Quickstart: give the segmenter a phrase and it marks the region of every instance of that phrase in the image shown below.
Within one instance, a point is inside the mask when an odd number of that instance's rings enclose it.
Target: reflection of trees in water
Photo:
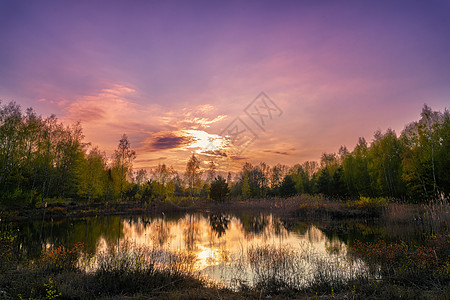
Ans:
[[[152,220],[148,217],[142,217],[141,216],[140,221],[142,224],[145,230],[148,226],[150,226],[152,222]]]
[[[162,247],[167,243],[169,239],[172,235],[170,233],[170,225],[168,225],[164,219],[160,218],[158,218],[152,223],[151,228],[150,236],[154,244],[160,247]]]
[[[195,249],[195,244],[200,238],[200,234],[199,221],[195,215],[189,214],[189,217],[184,220],[185,226],[184,224],[185,229],[183,231],[183,239],[187,250],[191,251]]]
[[[125,237],[132,233],[139,237],[145,234],[147,230],[147,228],[151,226],[152,222],[152,219],[146,216],[143,216],[139,217],[131,217],[125,220],[128,225],[127,229],[131,232],[126,232],[126,230],[124,230]]]
[[[248,234],[253,235],[257,235],[263,233],[268,225],[270,224],[268,216],[261,214],[257,216],[248,216],[246,215],[241,218],[241,221],[243,225],[246,235]]]
[[[228,228],[230,221],[230,217],[227,215],[220,213],[214,213],[209,216],[209,220],[210,226],[213,232],[215,232],[218,238],[219,238],[225,233]]]
[[[324,233],[314,225],[311,225],[307,231],[305,235],[306,239],[312,243],[324,242],[328,240]]]
[[[123,226],[123,217],[113,216],[112,217],[96,218],[88,218],[81,220],[75,220],[71,223],[73,224],[66,234],[71,241],[69,245],[81,242],[84,246],[84,250],[90,253],[95,253],[100,239],[103,238],[109,244],[115,244],[124,237]]]
[[[35,222],[24,223],[18,226],[19,231],[18,237],[21,247],[20,251],[24,257],[35,258],[39,257],[42,251],[46,246],[55,247],[62,245],[66,247],[71,247],[77,243],[82,243],[85,251],[89,253],[95,253],[100,239],[104,238],[107,243],[117,243],[118,239],[123,238],[123,218],[115,216],[97,218],[67,219],[56,221]]]
[[[288,233],[288,231],[286,228],[285,224],[278,218],[272,217],[272,223],[273,231],[276,236],[283,237],[281,238],[287,237]]]
[[[264,215],[261,215],[257,217],[252,217],[249,223],[249,232],[251,232],[257,234],[263,232],[268,225],[269,223],[268,217]]]

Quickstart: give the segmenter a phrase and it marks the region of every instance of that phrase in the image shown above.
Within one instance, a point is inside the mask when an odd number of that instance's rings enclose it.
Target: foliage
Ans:
[[[224,178],[219,175],[214,180],[211,184],[210,191],[210,198],[216,201],[222,201],[228,196],[230,191],[229,190],[228,184]]]
[[[211,190],[217,167],[214,162],[210,161],[203,179],[202,161],[193,154],[187,162],[184,177],[171,167],[161,163],[148,174],[145,170],[133,170],[133,161],[136,155],[126,134],[122,135],[116,150],[110,159],[97,147],[83,141],[82,127],[78,122],[66,127],[53,115],[46,117],[39,116],[30,108],[23,112],[15,102],[0,105],[0,205],[9,209],[29,207],[35,208],[47,198],[76,199],[92,202],[118,200],[136,200],[144,202],[187,197],[211,197]],[[263,162],[257,164],[245,163],[235,180],[227,182],[232,197],[254,198],[277,197],[287,197],[300,194],[323,195],[331,199],[354,199],[388,197],[416,203],[426,203],[431,199],[449,199],[450,189],[450,113],[435,111],[425,104],[418,120],[408,124],[399,136],[394,130],[376,131],[371,143],[361,136],[352,152],[343,146],[335,153],[322,153],[320,163],[309,161],[291,167],[280,164],[270,166]],[[368,207],[372,204],[359,203]]]
[[[193,153],[192,155],[188,162],[187,161],[186,170],[186,177],[190,191],[190,195],[192,199],[194,195],[200,191],[201,186],[202,186],[200,177],[201,173],[200,168],[200,161]]]
[[[374,198],[361,196],[360,199],[352,201],[350,199],[347,203],[347,206],[352,208],[361,209],[381,208],[387,206],[389,202],[386,198],[380,197]]]
[[[10,263],[15,259],[17,259],[16,254],[13,249],[17,247],[17,231],[13,230],[11,226],[6,226],[0,229],[0,271],[9,266]]]
[[[46,270],[56,271],[69,270],[74,270],[78,261],[81,251],[83,248],[83,244],[77,244],[71,249],[62,246],[52,249],[43,250],[41,256],[41,261],[42,267]]]
[[[286,175],[283,180],[280,186],[280,191],[279,193],[281,197],[289,197],[295,195],[296,193],[295,183],[291,175]]]
[[[136,155],[135,151],[131,149],[130,143],[126,134],[123,134],[122,138],[120,139],[119,144],[113,155],[113,164],[111,169],[112,171],[114,181],[118,182],[117,187],[120,187],[120,199],[123,200],[124,198],[124,191],[128,182],[127,181],[127,175],[131,172],[132,166],[132,162]]]
[[[44,286],[46,290],[46,299],[55,299],[61,296],[61,293],[57,291],[57,290],[54,285],[54,283],[51,277],[48,280],[48,282],[44,284]]]
[[[311,162],[295,165],[291,168],[281,165],[277,165],[271,168],[263,163],[256,166],[247,163],[242,167],[241,180],[234,185],[241,189],[241,193],[244,197],[285,196],[293,194],[291,179],[295,182],[295,194],[322,194],[330,198],[339,199],[367,197],[375,198],[384,197],[406,200],[410,202],[426,202],[430,199],[448,199],[449,195],[450,177],[448,170],[450,169],[450,113],[446,110],[442,112],[433,111],[425,104],[419,121],[410,123],[399,136],[390,128],[386,132],[376,131],[370,145],[364,138],[360,138],[353,151],[349,151],[345,146],[341,147],[337,153],[323,153],[319,166]],[[283,179],[288,180],[284,183],[289,185],[289,192],[281,188]],[[371,203],[359,203],[370,208]]]
[[[14,102],[0,106],[0,204],[9,207],[35,207],[39,201],[43,202],[47,198],[84,198],[89,201],[96,200],[110,200],[120,195],[123,199],[123,192],[126,185],[126,177],[132,166],[131,162],[134,157],[134,152],[131,148],[125,134],[120,141],[118,149],[115,153],[112,165],[107,166],[105,154],[96,147],[91,148],[90,143],[83,143],[82,128],[78,122],[70,126],[65,126],[53,115],[46,118],[39,116],[29,107],[24,114],[19,106]]]
[[[433,236],[428,239],[425,245],[409,245],[403,242],[397,243],[388,243],[384,240],[380,240],[376,242],[365,242],[355,241],[352,248],[352,254],[363,258],[369,266],[374,274],[390,280],[401,280],[418,284],[433,285],[437,280],[449,283],[450,276],[450,235],[441,235],[439,236]]]

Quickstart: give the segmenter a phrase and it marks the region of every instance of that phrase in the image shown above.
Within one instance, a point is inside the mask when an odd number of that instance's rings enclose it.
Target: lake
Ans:
[[[188,213],[182,214],[151,216],[107,216],[72,219],[27,222],[18,225],[18,235],[20,251],[25,258],[34,259],[39,257],[42,250],[62,245],[69,247],[82,242],[84,251],[94,256],[105,251],[109,246],[118,247],[126,243],[139,247],[144,246],[156,252],[162,261],[174,253],[188,253],[191,260],[193,270],[212,281],[233,288],[243,285],[254,285],[258,280],[276,278],[280,276],[294,280],[299,284],[306,284],[316,276],[336,276],[342,279],[348,279],[368,271],[364,262],[348,254],[348,247],[356,240],[371,241],[381,237],[388,240],[403,240],[420,239],[420,232],[407,226],[394,227],[355,221],[317,222],[285,221],[271,214],[255,213],[251,214]]]

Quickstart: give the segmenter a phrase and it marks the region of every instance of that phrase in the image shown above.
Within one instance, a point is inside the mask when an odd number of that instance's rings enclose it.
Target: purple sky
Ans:
[[[64,122],[81,121],[87,140],[111,153],[123,133],[127,133],[138,154],[135,167],[151,167],[162,161],[183,170],[188,156],[194,151],[207,160],[216,160],[225,166],[238,166],[242,161],[292,164],[309,160],[318,160],[323,152],[335,152],[343,144],[352,150],[360,135],[370,141],[375,130],[391,127],[400,133],[406,123],[417,119],[424,102],[436,110],[443,110],[450,102],[450,1],[124,1],[24,1],[0,0],[0,98],[3,103],[14,100],[24,108],[31,106],[44,116],[54,113]],[[258,137],[241,154],[201,155],[209,137],[221,141],[219,135],[238,115]],[[282,111],[282,115],[271,120],[263,132],[245,114],[244,109],[263,90]]]

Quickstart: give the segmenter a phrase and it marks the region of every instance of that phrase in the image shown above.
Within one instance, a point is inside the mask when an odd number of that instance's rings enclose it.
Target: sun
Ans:
[[[208,155],[208,154],[216,151],[220,151],[226,148],[226,140],[222,136],[215,134],[210,134],[204,131],[196,130],[183,130],[184,134],[193,137],[194,141],[185,148],[193,149],[196,153]]]

